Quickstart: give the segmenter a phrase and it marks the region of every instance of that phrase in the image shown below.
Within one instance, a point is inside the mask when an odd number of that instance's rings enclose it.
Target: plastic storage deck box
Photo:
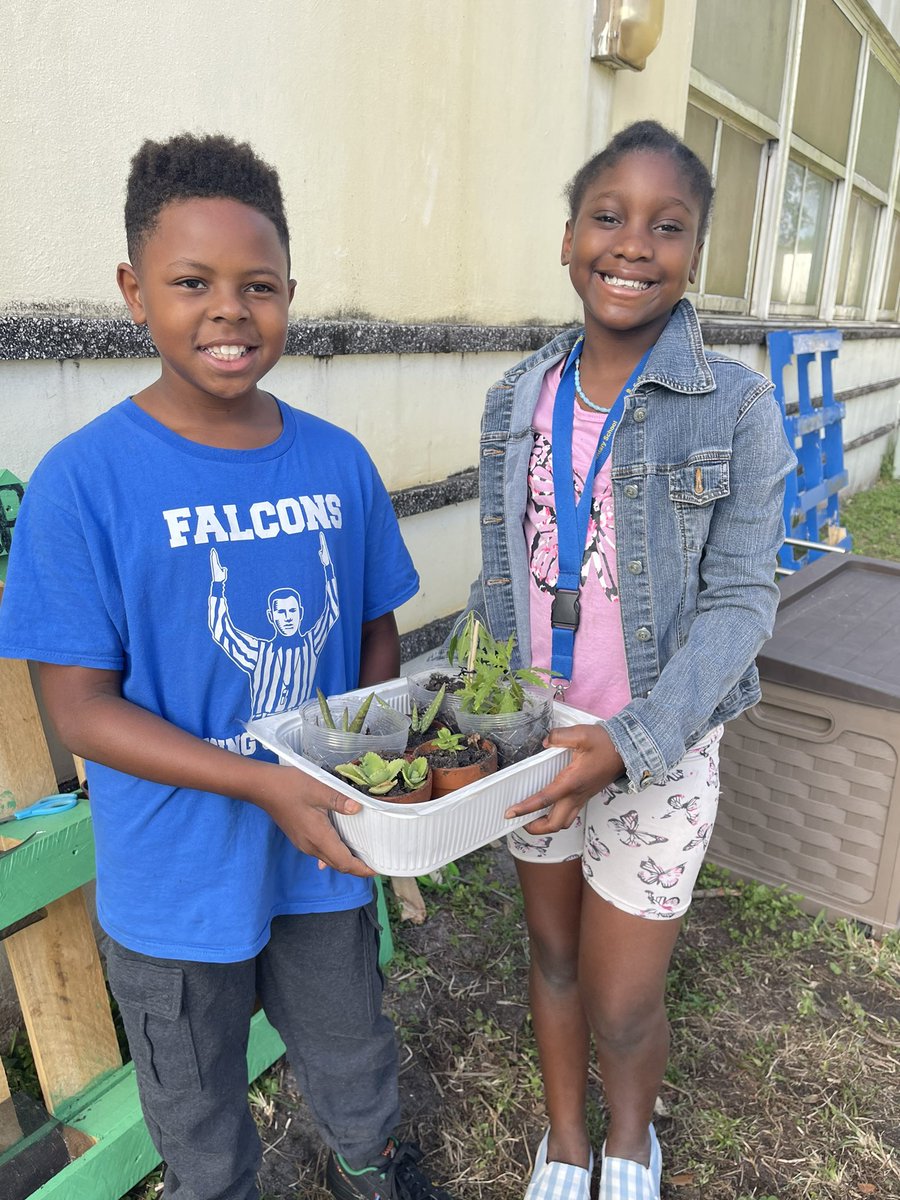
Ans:
[[[900,925],[900,564],[859,557],[835,555],[820,559],[784,581],[775,632],[758,659],[763,697],[760,704],[727,725],[721,751],[722,797],[709,858],[738,875],[787,888],[802,895],[807,909],[854,918],[880,932]]]

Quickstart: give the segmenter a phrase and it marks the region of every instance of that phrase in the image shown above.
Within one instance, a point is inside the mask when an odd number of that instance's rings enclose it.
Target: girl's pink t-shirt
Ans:
[[[575,638],[573,678],[564,696],[565,702],[606,719],[617,713],[631,700],[618,592],[610,455],[595,479],[581,574],[580,623]],[[533,419],[534,441],[528,472],[528,496],[524,524],[529,571],[532,662],[535,667],[551,668],[551,608],[558,577],[557,531],[552,448],[552,420],[553,406],[564,363],[559,363],[546,371]],[[585,476],[592,462],[605,415],[587,411],[575,403],[572,457],[576,504],[581,495]]]

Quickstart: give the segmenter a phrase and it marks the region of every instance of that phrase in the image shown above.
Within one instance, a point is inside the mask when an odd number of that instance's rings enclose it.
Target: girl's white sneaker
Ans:
[[[600,1182],[598,1200],[660,1200],[661,1188],[662,1154],[652,1123],[649,1128],[651,1145],[649,1169],[636,1161],[605,1156],[605,1145],[602,1153]]]
[[[540,1143],[535,1159],[534,1170],[525,1195],[525,1200],[590,1200],[590,1181],[594,1163],[592,1153],[588,1169],[581,1168],[571,1164],[547,1161],[549,1129]]]

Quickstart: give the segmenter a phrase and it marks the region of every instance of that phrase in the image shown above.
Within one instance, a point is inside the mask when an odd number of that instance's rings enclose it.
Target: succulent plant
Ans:
[[[392,790],[397,780],[407,763],[403,758],[387,760],[375,752],[367,752],[358,761],[338,765],[334,768],[335,772],[355,785],[373,795],[383,795]]]
[[[413,702],[410,728],[412,733],[424,733],[430,729],[437,716],[439,710],[446,693],[446,684],[442,684],[433,701],[420,714],[417,704]]]
[[[427,779],[429,767],[427,759],[423,755],[410,760],[403,758],[389,760],[374,752],[368,752],[356,761],[337,765],[333,770],[356,786],[372,795],[381,796],[391,792],[399,781],[407,792],[416,791]]]
[[[357,733],[362,731],[364,722],[375,694],[371,692],[362,703],[351,722],[349,715],[349,708],[345,706],[339,726],[330,710],[327,699],[321,689],[317,687],[316,692],[325,727],[332,729],[340,729],[346,732]]]
[[[461,750],[466,739],[465,735],[458,733],[452,733],[448,728],[441,728],[433,739],[431,744],[434,749],[444,752],[455,754]]]
[[[423,755],[404,762],[400,775],[407,791],[414,792],[425,783],[428,776],[429,765],[427,760]]]

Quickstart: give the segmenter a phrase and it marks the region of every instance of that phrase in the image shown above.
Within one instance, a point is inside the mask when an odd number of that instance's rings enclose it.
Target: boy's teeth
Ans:
[[[207,353],[216,358],[224,360],[233,360],[242,357],[247,353],[249,348],[247,346],[229,345],[221,346],[209,346],[205,348]]]
[[[650,285],[648,281],[632,280],[627,280],[615,276],[604,274],[602,277],[607,284],[614,286],[627,287],[636,290],[646,290]]]

